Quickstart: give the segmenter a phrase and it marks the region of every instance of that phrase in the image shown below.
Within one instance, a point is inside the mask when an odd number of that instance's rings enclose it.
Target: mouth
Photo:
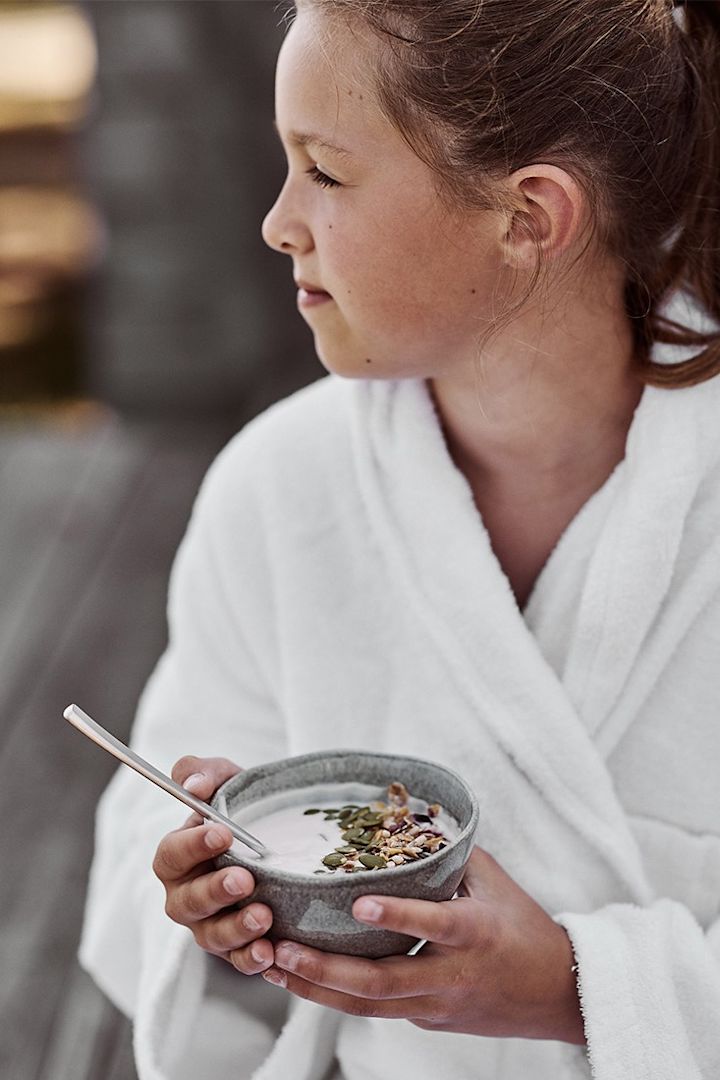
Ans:
[[[332,296],[327,292],[312,284],[303,280],[295,280],[298,287],[297,299],[298,305],[302,307],[315,306],[326,302],[332,300]]]

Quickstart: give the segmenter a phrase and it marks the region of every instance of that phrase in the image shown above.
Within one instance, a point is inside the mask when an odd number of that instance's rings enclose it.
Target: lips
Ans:
[[[331,295],[329,293],[318,286],[306,281],[302,279],[295,279],[295,282],[298,288],[311,295],[314,294],[329,296]]]
[[[297,304],[301,311],[308,311],[319,306],[328,304],[333,299],[330,294],[313,283],[300,279],[296,279],[296,283],[298,287],[297,298]]]

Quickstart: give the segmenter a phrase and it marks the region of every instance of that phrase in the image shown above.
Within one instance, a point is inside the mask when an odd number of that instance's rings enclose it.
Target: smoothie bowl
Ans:
[[[359,923],[350,913],[354,899],[370,893],[438,901],[450,899],[458,887],[473,845],[478,821],[478,804],[473,792],[459,775],[440,765],[417,758],[359,751],[328,751],[279,760],[236,774],[215,793],[212,805],[265,842],[272,854],[262,858],[236,841],[216,862],[217,866],[245,866],[255,877],[256,889],[239,907],[256,900],[266,904],[274,911],[270,939],[284,938],[327,951],[375,958],[407,951],[416,943],[412,937]]]

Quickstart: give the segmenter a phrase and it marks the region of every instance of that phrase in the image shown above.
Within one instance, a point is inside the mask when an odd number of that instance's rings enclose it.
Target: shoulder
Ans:
[[[347,430],[347,399],[352,390],[352,385],[336,376],[325,376],[273,405],[251,421],[228,442],[211,468],[226,474],[232,472],[234,467],[250,460],[259,466],[268,454],[273,460],[292,446],[298,454],[324,454],[344,440]]]
[[[326,376],[277,403],[251,421],[227,443],[212,463],[203,481],[196,503],[196,511],[221,514],[226,520],[234,508],[245,511],[251,508],[264,513],[274,504],[284,504],[285,509],[301,495],[306,502],[313,502],[313,494],[335,487],[347,479],[352,457],[351,403],[357,387],[354,383],[334,376]]]

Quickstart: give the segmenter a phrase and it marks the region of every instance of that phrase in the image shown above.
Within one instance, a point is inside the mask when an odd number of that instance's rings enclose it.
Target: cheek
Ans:
[[[439,222],[428,201],[409,204],[394,200],[391,205],[373,207],[372,213],[363,208],[362,220],[348,213],[325,222],[320,260],[325,285],[337,300],[341,322],[334,330],[344,327],[343,342],[376,358],[378,364],[400,362],[420,365],[423,371],[441,355],[459,357],[475,351],[498,303],[498,267],[489,238],[476,224]]]
[[[413,320],[421,328],[435,324],[452,328],[458,320],[484,315],[491,308],[498,281],[499,263],[489,253],[486,238],[450,233],[448,229],[423,227],[423,214],[398,214],[364,221],[363,230],[347,230],[338,222],[327,232],[323,262],[335,287],[327,286],[350,315],[366,312],[377,318]]]
[[[385,256],[380,255],[364,267],[360,267],[357,260],[348,264],[356,267],[356,277],[347,285],[341,306],[351,327],[355,322],[370,342],[384,340],[396,345],[425,342],[430,350],[436,351],[440,346],[450,348],[471,342],[484,324],[481,293],[485,290],[480,283],[475,284],[472,271],[460,271],[451,259],[445,265],[436,258],[432,264],[420,256],[398,259],[389,251]]]

